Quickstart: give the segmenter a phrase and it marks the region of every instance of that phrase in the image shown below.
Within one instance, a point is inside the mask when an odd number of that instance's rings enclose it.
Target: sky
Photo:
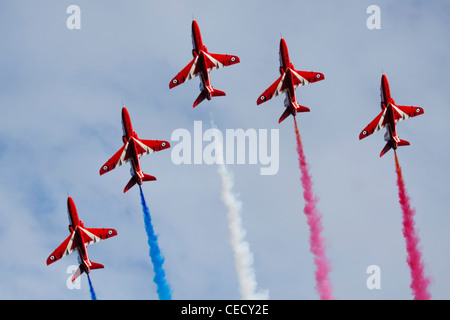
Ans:
[[[214,1],[73,1],[44,1],[6,0],[0,2],[0,167],[0,272],[0,299],[90,299],[87,277],[82,276],[79,290],[67,288],[67,268],[78,263],[74,253],[47,267],[46,258],[68,236],[67,197],[71,196],[86,227],[113,227],[119,236],[88,246],[90,260],[106,265],[103,270],[93,270],[91,277],[98,299],[158,299],[145,231],[138,188],[122,193],[130,177],[128,163],[100,177],[99,168],[122,146],[121,103],[129,110],[133,126],[141,139],[168,140],[173,147],[141,158],[143,171],[158,178],[142,185],[164,260],[164,267],[173,299],[241,299],[227,220],[227,209],[221,198],[221,183],[217,164],[174,164],[172,150],[179,142],[170,140],[175,129],[184,129],[194,134],[194,121],[201,121],[204,131],[211,127],[211,117],[223,134],[228,129],[279,130],[279,171],[273,175],[260,175],[261,164],[229,164],[227,168],[234,178],[233,190],[242,204],[242,222],[253,259],[257,288],[267,291],[270,299],[319,299],[315,288],[313,256],[310,252],[292,117],[278,125],[278,119],[284,110],[282,95],[257,107],[256,98],[279,77],[279,38],[285,38],[295,69],[322,72],[326,80],[296,89],[298,102],[312,110],[296,116],[318,201],[331,268],[330,279],[335,299],[412,299],[396,182],[394,155],[392,150],[380,159],[384,130],[359,142],[359,133],[380,111],[380,80],[383,72],[388,76],[392,96],[398,104],[424,107],[424,115],[398,123],[398,135],[412,144],[397,151],[412,204],[427,276],[433,278],[429,289],[433,299],[450,299],[450,256],[449,137],[449,43],[448,39],[450,4],[446,1],[245,1],[228,0],[227,5]],[[198,21],[204,43],[210,52],[238,55],[241,63],[211,72],[212,85],[228,94],[191,107],[199,93],[197,77],[169,91],[169,82],[192,58],[191,19]],[[369,265],[379,266],[381,288],[369,290],[366,284]],[[74,4],[80,6],[80,29],[67,29],[68,7]],[[379,5],[381,30],[367,28],[368,6]]]

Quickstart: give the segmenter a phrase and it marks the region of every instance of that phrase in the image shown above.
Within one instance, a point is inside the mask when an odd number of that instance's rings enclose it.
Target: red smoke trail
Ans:
[[[316,206],[318,199],[314,196],[312,188],[313,185],[307,162],[305,157],[295,116],[294,119],[297,144],[297,148],[299,159],[299,166],[302,174],[301,178],[302,186],[304,190],[303,194],[306,203],[305,204],[304,212],[307,217],[307,222],[310,229],[310,250],[313,254],[316,267],[315,275],[316,281],[316,288],[322,300],[328,300],[332,299],[332,287],[328,278],[328,274],[330,270],[329,262],[326,256],[324,240],[321,236],[321,232],[323,228],[321,222],[321,215]]]
[[[399,200],[403,213],[403,234],[406,240],[407,258],[407,262],[410,268],[412,281],[410,286],[413,292],[415,300],[427,300],[432,297],[428,291],[428,286],[430,283],[430,279],[424,276],[424,264],[421,258],[422,254],[419,248],[419,237],[414,228],[414,217],[415,211],[410,204],[410,199],[406,191],[401,169],[396,152],[395,153],[395,157],[398,189],[399,195]]]

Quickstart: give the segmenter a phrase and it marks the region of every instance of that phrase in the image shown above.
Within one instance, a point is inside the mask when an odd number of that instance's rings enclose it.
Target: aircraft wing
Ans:
[[[116,167],[121,165],[126,162],[130,160],[130,156],[127,153],[129,143],[128,142],[122,146],[100,169],[100,175],[101,175],[108,172],[112,170]]]
[[[386,110],[388,109],[384,109],[375,119],[366,126],[360,134],[359,137],[360,140],[364,138],[385,127],[386,123],[384,122]]]
[[[75,234],[74,230],[48,258],[47,261],[47,265],[53,263],[76,250],[80,244],[76,239]],[[82,233],[85,244],[87,245],[109,238],[117,235],[117,231],[113,229],[103,228],[87,228],[79,227],[80,232]]]
[[[326,79],[323,74],[318,72],[299,71],[291,69],[289,69],[292,73],[292,79],[294,87],[295,88],[319,81]],[[270,99],[282,93],[287,89],[287,85],[285,85],[285,79],[286,71],[262,94],[258,98],[257,105],[261,104]]]
[[[207,71],[210,71],[227,66],[241,62],[237,56],[225,54],[218,54],[212,53],[202,52],[202,54],[196,55],[194,59],[173,78],[169,84],[170,89],[175,87],[186,81],[191,79],[199,75],[201,71],[200,64],[198,63],[201,56],[203,57],[204,61]]]
[[[286,90],[286,88],[283,88],[283,81],[285,76],[284,72],[275,82],[258,97],[257,101],[257,105],[259,105],[263,103],[280,94]]]
[[[117,235],[117,231],[113,229],[107,228],[80,228],[83,233],[83,237],[86,245],[90,245],[91,244]]]
[[[221,68],[227,66],[235,64],[240,62],[240,60],[237,56],[225,54],[221,54],[209,53],[204,52],[205,62],[207,70],[210,71]]]
[[[294,76],[293,75],[294,88],[295,88],[319,81],[324,80],[325,78],[323,74],[319,72],[313,72],[293,70],[291,69]]]
[[[138,155],[143,155],[159,151],[170,147],[170,143],[166,141],[156,140],[149,140],[135,139]]]
[[[195,77],[199,74],[198,71],[196,67],[199,56],[197,56],[184,68],[171,80],[169,84],[169,88],[171,89],[185,82],[186,81],[191,79]]]
[[[100,175],[108,172],[112,170],[116,167],[121,165],[127,162],[131,159],[131,152],[129,146],[129,141],[123,146],[100,168]],[[133,137],[138,155],[139,156],[159,151],[170,147],[170,143],[166,141],[156,140],[145,140],[134,138]]]
[[[394,114],[395,122],[401,121],[406,119],[420,115],[424,113],[424,112],[423,108],[414,106],[400,106],[394,105],[394,110],[395,110]]]
[[[75,236],[74,238],[75,232],[72,232],[61,244],[53,253],[51,253],[47,260],[47,265],[49,265],[54,262],[71,253],[75,250],[77,246],[75,244],[74,246]]]

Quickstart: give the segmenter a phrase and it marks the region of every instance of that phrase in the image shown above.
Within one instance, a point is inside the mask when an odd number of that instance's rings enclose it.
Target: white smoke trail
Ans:
[[[246,232],[243,226],[241,215],[242,204],[237,198],[232,189],[234,184],[232,175],[228,172],[223,155],[223,143],[215,138],[215,156],[216,162],[219,166],[218,171],[222,181],[222,200],[228,209],[227,217],[231,236],[231,243],[234,254],[236,270],[238,278],[240,292],[243,300],[267,300],[269,297],[267,290],[256,292],[257,285],[255,273],[253,266],[253,254],[251,253],[249,244],[245,240]],[[213,118],[211,113],[211,124],[213,128],[217,130]]]

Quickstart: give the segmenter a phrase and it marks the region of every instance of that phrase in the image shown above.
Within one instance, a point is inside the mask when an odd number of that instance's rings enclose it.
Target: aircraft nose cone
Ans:
[[[195,34],[198,30],[199,32],[199,28],[198,24],[195,19],[192,21],[192,33]]]

